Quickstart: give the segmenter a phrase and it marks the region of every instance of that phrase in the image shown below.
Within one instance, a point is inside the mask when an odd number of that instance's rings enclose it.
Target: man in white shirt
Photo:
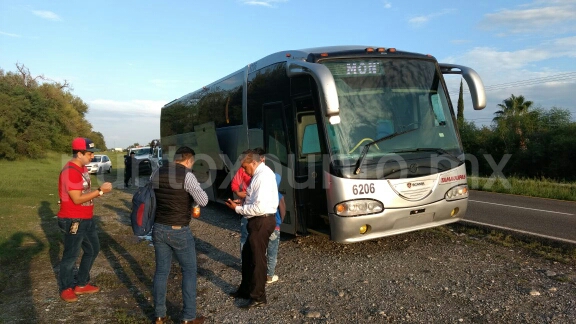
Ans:
[[[270,236],[274,230],[276,223],[275,214],[279,204],[276,177],[273,171],[261,161],[259,155],[250,149],[243,159],[241,166],[247,174],[253,177],[246,191],[246,196],[243,206],[232,200],[227,200],[226,205],[237,213],[248,219],[248,237],[242,252],[242,281],[237,291],[230,294],[230,296],[250,299],[249,303],[242,307],[251,308],[266,305],[266,296],[265,289],[267,270],[267,264],[266,253]]]

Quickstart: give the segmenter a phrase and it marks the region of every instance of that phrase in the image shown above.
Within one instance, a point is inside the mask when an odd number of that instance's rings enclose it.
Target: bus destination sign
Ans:
[[[324,63],[331,71],[334,76],[356,76],[379,75],[384,75],[384,70],[380,61],[348,61],[330,62]]]

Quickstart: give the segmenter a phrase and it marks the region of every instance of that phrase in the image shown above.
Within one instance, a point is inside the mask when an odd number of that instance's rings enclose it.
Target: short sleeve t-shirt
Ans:
[[[59,191],[60,205],[60,209],[56,216],[63,218],[91,219],[93,215],[93,201],[91,200],[81,204],[75,204],[69,196],[68,191],[73,190],[81,190],[83,194],[91,191],[91,183],[89,174],[86,167],[81,167],[69,161],[64,167],[60,174],[58,187]]]

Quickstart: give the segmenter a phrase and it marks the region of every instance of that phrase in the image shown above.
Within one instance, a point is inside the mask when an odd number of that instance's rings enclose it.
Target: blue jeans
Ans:
[[[274,275],[277,262],[277,256],[279,247],[280,237],[280,231],[275,229],[273,233],[270,236],[267,251],[267,276],[271,277]]]
[[[78,270],[77,277],[77,285],[84,286],[90,281],[90,271],[97,256],[100,250],[100,244],[95,223],[92,219],[82,219],[58,218],[58,225],[61,231],[64,235],[64,247],[62,259],[60,263],[59,278],[60,289],[63,290],[75,287],[74,278],[74,267],[77,259],[80,253],[81,248],[83,253]],[[72,221],[81,221],[76,234],[70,234],[69,232]]]
[[[196,318],[196,308],[197,264],[194,238],[188,226],[184,226],[179,229],[172,229],[172,226],[155,223],[153,227],[152,236],[155,252],[156,267],[153,285],[153,294],[155,306],[155,317],[166,317],[166,300],[167,282],[170,271],[173,252],[178,261],[182,272],[182,281],[181,285],[183,302],[182,317],[182,321],[190,321]]]
[[[240,255],[242,255],[242,252],[244,244],[245,244],[248,237],[248,233],[247,226],[248,222],[247,218],[243,217],[241,219],[241,223],[240,250]]]

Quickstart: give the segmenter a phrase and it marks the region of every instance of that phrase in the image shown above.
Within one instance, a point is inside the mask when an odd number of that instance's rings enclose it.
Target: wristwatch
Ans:
[[[97,190],[99,191],[99,196],[101,196],[105,193],[101,190],[100,186]]]

